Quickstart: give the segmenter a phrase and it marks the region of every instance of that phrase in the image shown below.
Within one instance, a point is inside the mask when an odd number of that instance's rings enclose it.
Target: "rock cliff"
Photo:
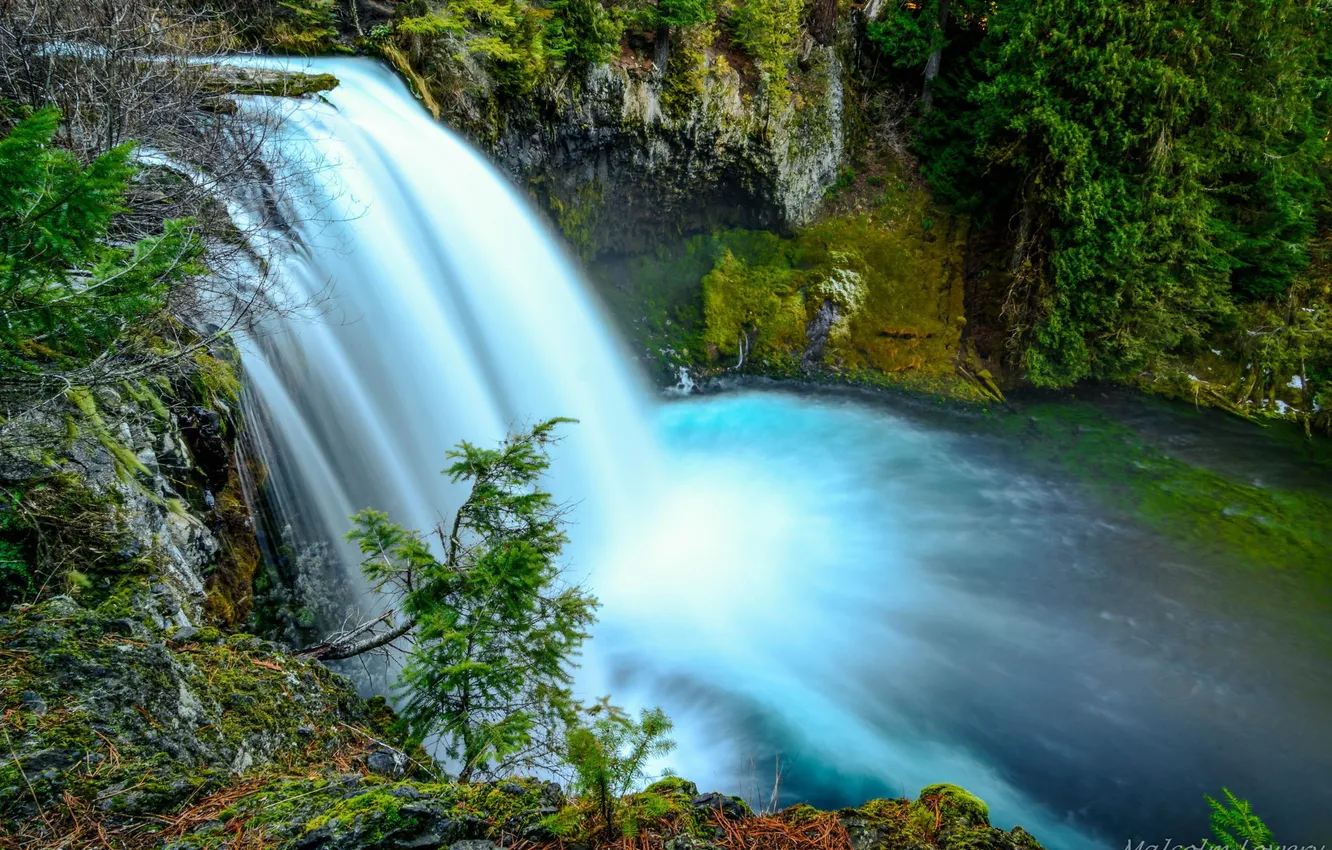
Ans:
[[[675,70],[668,76],[630,49],[608,64],[594,65],[545,82],[531,97],[517,98],[501,93],[482,66],[465,53],[446,52],[415,63],[393,48],[384,54],[414,87],[435,116],[466,134],[533,195],[583,256],[644,252],[670,238],[732,226],[786,231],[809,223],[818,212],[826,187],[835,180],[845,152],[846,124],[843,63],[837,48],[808,44],[802,55],[799,83],[790,100],[775,105],[755,91],[752,78],[740,73],[743,58],[720,41],[698,52],[687,82]]]

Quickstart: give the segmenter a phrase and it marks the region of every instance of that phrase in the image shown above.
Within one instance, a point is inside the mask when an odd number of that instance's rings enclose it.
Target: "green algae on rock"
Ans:
[[[592,267],[594,279],[649,360],[670,377],[682,366],[701,376],[741,373],[803,378],[902,388],[971,401],[989,401],[998,393],[959,368],[964,362],[961,266],[965,226],[932,210],[924,196],[904,189],[908,196],[887,201],[878,213],[854,213],[822,221],[785,238],[763,231],[734,230],[694,237],[647,254],[602,260]],[[926,229],[918,223],[931,211],[945,223]]]
[[[1109,410],[1086,401],[1038,402],[1018,405],[1016,412],[995,417],[992,422],[1032,465],[1070,476],[1086,495],[1209,565],[1216,578],[1236,582],[1234,604],[1254,611],[1270,609],[1281,598],[1279,614],[1321,645],[1327,646],[1326,607],[1332,599],[1332,559],[1332,490],[1319,485],[1316,473],[1306,482],[1258,482],[1216,463],[1204,465],[1150,439]],[[1267,429],[1234,420],[1234,429],[1253,429],[1248,441],[1269,442],[1285,451],[1299,433],[1291,423],[1275,423]],[[1194,411],[1165,401],[1137,400],[1136,407],[1161,406],[1171,418],[1206,415],[1224,417],[1219,411]],[[1304,457],[1318,469],[1327,466],[1329,457]]]

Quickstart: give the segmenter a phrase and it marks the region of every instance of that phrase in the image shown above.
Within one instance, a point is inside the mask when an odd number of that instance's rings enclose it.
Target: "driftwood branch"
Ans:
[[[409,633],[415,627],[415,620],[409,619],[387,631],[357,640],[358,636],[370,630],[379,623],[387,621],[394,614],[390,611],[366,623],[345,635],[296,653],[300,657],[313,658],[326,661],[347,659],[388,645]]]

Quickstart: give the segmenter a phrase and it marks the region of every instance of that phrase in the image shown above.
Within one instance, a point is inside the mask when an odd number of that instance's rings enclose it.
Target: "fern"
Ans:
[[[1238,798],[1223,786],[1224,804],[1209,795],[1205,796],[1211,808],[1210,822],[1216,844],[1227,850],[1254,850],[1275,845],[1272,832],[1253,811],[1249,802]]]

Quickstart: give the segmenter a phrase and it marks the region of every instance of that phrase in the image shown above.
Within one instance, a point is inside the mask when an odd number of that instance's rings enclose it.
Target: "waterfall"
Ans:
[[[429,117],[390,69],[365,59],[320,59],[312,70],[336,74],[341,85],[321,98],[291,110],[281,129],[280,160],[302,170],[300,191],[286,191],[284,217],[295,225],[297,250],[283,261],[286,297],[306,305],[294,315],[269,322],[247,347],[246,369],[257,406],[272,434],[277,491],[298,494],[287,501],[310,536],[335,541],[347,530],[349,514],[372,505],[410,527],[430,529],[456,506],[461,494],[441,474],[447,450],[460,440],[489,443],[527,422],[559,416],[578,418],[557,450],[552,486],[559,498],[578,501],[579,537],[591,536],[636,497],[626,483],[641,479],[653,463],[644,383],[547,227],[507,181],[471,147]]]

